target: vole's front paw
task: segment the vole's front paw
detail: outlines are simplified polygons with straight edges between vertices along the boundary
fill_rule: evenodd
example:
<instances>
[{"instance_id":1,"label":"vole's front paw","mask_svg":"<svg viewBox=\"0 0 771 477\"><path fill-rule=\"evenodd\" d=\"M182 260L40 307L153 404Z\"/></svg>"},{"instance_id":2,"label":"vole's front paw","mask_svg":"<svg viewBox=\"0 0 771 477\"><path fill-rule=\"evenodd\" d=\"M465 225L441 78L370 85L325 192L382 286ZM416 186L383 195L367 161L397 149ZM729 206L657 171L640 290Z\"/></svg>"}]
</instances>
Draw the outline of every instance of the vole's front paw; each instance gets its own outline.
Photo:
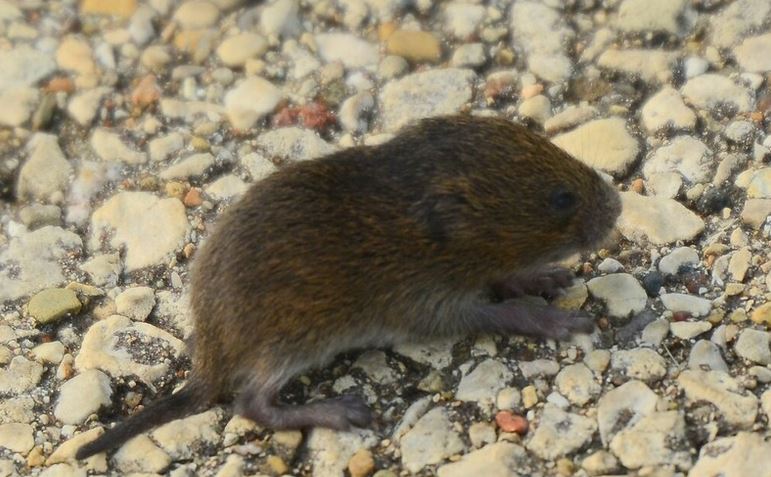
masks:
<instances>
[{"instance_id":1,"label":"vole's front paw","mask_svg":"<svg viewBox=\"0 0 771 477\"><path fill-rule=\"evenodd\" d=\"M493 291L502 300L521 297L526 295L541 296L548 298L552 298L557 296L561 293L563 289L571 285L574 277L573 273L568 269L557 267L538 269L531 273L513 275L500 283L493 285Z\"/></svg>"}]
</instances>

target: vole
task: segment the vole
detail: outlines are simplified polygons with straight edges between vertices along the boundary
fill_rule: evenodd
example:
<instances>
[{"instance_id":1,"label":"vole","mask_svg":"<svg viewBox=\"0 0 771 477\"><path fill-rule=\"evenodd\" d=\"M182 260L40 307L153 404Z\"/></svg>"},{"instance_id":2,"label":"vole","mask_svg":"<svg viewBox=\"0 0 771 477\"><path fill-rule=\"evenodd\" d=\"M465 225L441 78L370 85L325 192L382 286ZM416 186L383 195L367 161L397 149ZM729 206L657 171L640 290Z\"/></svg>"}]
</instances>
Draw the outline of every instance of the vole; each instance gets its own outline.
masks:
<instances>
[{"instance_id":1,"label":"vole","mask_svg":"<svg viewBox=\"0 0 771 477\"><path fill-rule=\"evenodd\" d=\"M557 339L593 330L593 322L582 314L512 298L530 294L552 295L572 281L571 273L549 264L597 245L609 235L620 212L619 193L596 172L529 129L503 119L460 115L421 120L382 145L350 148L322 158L290 164L257 183L224 212L192 263L191 296L195 341L190 377L180 391L154 402L78 450L78 459L118 446L137 434L235 394L235 412L270 429L293 429L319 426L341 430L369 424L372 413L360 397L345 396L299 405L277 403L278 392L295 374L325 364L342 351L367 347L386 347L402 341L478 333L510 333Z\"/></svg>"}]
</instances>

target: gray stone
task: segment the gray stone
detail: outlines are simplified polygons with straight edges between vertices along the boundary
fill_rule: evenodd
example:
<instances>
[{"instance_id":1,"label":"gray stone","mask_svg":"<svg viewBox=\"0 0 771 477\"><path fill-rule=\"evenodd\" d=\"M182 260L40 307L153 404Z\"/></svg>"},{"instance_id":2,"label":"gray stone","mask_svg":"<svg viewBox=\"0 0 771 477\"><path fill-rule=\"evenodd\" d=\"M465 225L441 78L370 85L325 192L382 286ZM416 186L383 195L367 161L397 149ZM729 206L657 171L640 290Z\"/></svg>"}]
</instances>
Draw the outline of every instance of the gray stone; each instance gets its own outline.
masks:
<instances>
[{"instance_id":1,"label":"gray stone","mask_svg":"<svg viewBox=\"0 0 771 477\"><path fill-rule=\"evenodd\" d=\"M167 332L147 323L133 321L129 318L118 315L114 315L93 324L84 335L80 351L75 360L75 367L79 370L98 369L114 377L136 377L151 387L154 382L167 374L171 364L170 359L179 359L185 349L183 342ZM133 337L128 341L124 337Z\"/></svg>"},{"instance_id":2,"label":"gray stone","mask_svg":"<svg viewBox=\"0 0 771 477\"><path fill-rule=\"evenodd\" d=\"M603 444L608 445L616 434L626 427L634 424L644 417L656 411L659 400L658 396L642 381L632 380L620 386L605 393L598 401L597 416L600 434Z\"/></svg>"},{"instance_id":3,"label":"gray stone","mask_svg":"<svg viewBox=\"0 0 771 477\"><path fill-rule=\"evenodd\" d=\"M617 176L624 176L636 159L639 152L639 145L636 139L628 132L623 119L617 117L594 120L580 126L574 130L557 136L552 139L555 144L575 157L588 165ZM598 136L605 139L601 141L597 141Z\"/></svg>"},{"instance_id":4,"label":"gray stone","mask_svg":"<svg viewBox=\"0 0 771 477\"><path fill-rule=\"evenodd\" d=\"M44 370L43 366L35 361L31 361L22 356L16 356L11 360L10 364L3 368L0 368L0 394L5 396L9 395L13 396L26 393L34 389L40 381Z\"/></svg>"},{"instance_id":5,"label":"gray stone","mask_svg":"<svg viewBox=\"0 0 771 477\"><path fill-rule=\"evenodd\" d=\"M402 453L401 460L404 467L411 472L416 473L428 465L437 464L454 454L461 452L465 447L459 435L453 428L446 411L441 407L435 407L418 420L414 426L399 440Z\"/></svg>"},{"instance_id":6,"label":"gray stone","mask_svg":"<svg viewBox=\"0 0 771 477\"><path fill-rule=\"evenodd\" d=\"M654 347L658 347L669 332L670 328L670 324L668 320L664 318L660 318L646 325L642 332L641 339L642 343L650 345Z\"/></svg>"},{"instance_id":7,"label":"gray stone","mask_svg":"<svg viewBox=\"0 0 771 477\"><path fill-rule=\"evenodd\" d=\"M680 92L688 102L701 109L710 110L717 109L727 104L738 112L747 112L752 110L754 102L751 92L744 87L737 84L727 77L717 74L710 74L701 75L691 79L681 88Z\"/></svg>"},{"instance_id":8,"label":"gray stone","mask_svg":"<svg viewBox=\"0 0 771 477\"><path fill-rule=\"evenodd\" d=\"M771 336L769 332L757 330L749 328L742 330L734 346L734 351L741 357L753 362L765 365L771 364L771 348L769 348L769 340Z\"/></svg>"},{"instance_id":9,"label":"gray stone","mask_svg":"<svg viewBox=\"0 0 771 477\"><path fill-rule=\"evenodd\" d=\"M93 258L80 265L80 269L87 273L95 286L102 286L113 287L117 285L119 277L122 271L122 265L119 253L113 253L111 254L103 254L94 256Z\"/></svg>"},{"instance_id":10,"label":"gray stone","mask_svg":"<svg viewBox=\"0 0 771 477\"><path fill-rule=\"evenodd\" d=\"M645 466L673 465L682 470L688 470L691 465L691 459L688 450L689 446L686 438L684 417L679 411L655 412L644 416L640 420L617 433L611 441L610 448L626 468L633 469L638 469Z\"/></svg>"},{"instance_id":11,"label":"gray stone","mask_svg":"<svg viewBox=\"0 0 771 477\"><path fill-rule=\"evenodd\" d=\"M751 393L745 390L727 373L720 371L685 370L677 378L678 385L684 390L688 403L707 402L715 406L723 418L730 424L744 429L752 426L756 419L758 404L758 399Z\"/></svg>"},{"instance_id":12,"label":"gray stone","mask_svg":"<svg viewBox=\"0 0 771 477\"><path fill-rule=\"evenodd\" d=\"M93 213L91 220L91 235L88 246L94 251L102 247L103 234L112 232L108 242L110 247L116 249L126 246L125 263L126 271L132 271L158 264L176 251L182 245L190 226L188 222L183 204L176 198L160 199L149 192L120 192L112 197ZM142 227L136 226L143 223Z\"/></svg>"},{"instance_id":13,"label":"gray stone","mask_svg":"<svg viewBox=\"0 0 771 477\"><path fill-rule=\"evenodd\" d=\"M153 289L145 286L139 286L126 289L115 298L116 313L120 315L125 316L137 321L145 321L154 307L156 302Z\"/></svg>"},{"instance_id":14,"label":"gray stone","mask_svg":"<svg viewBox=\"0 0 771 477\"><path fill-rule=\"evenodd\" d=\"M658 266L659 269L662 273L670 275L677 275L681 267L688 266L695 267L700 261L699 256L697 251L690 247L682 246L684 247L677 247L661 259Z\"/></svg>"},{"instance_id":15,"label":"gray stone","mask_svg":"<svg viewBox=\"0 0 771 477\"><path fill-rule=\"evenodd\" d=\"M311 130L303 129L296 127L286 127L272 130L262 133L257 139L257 143L266 157L295 160L305 160L314 159L331 153L337 150L336 146L328 143L322 139Z\"/></svg>"},{"instance_id":16,"label":"gray stone","mask_svg":"<svg viewBox=\"0 0 771 477\"><path fill-rule=\"evenodd\" d=\"M3 266L0 270L0 301L13 300L27 296L43 289L61 285L66 281L60 262L71 253L80 252L82 245L81 239L75 234L64 230L58 227L46 226L32 232L24 233L12 238L7 247L0 250L0 262Z\"/></svg>"},{"instance_id":17,"label":"gray stone","mask_svg":"<svg viewBox=\"0 0 771 477\"><path fill-rule=\"evenodd\" d=\"M392 384L396 382L398 378L397 374L387 363L385 353L381 351L371 350L362 354L354 363L352 367L362 369L373 382L383 385L386 384Z\"/></svg>"},{"instance_id":18,"label":"gray stone","mask_svg":"<svg viewBox=\"0 0 771 477\"><path fill-rule=\"evenodd\" d=\"M481 43L470 43L459 46L453 53L450 63L452 66L461 68L466 67L478 67L484 64L486 60L486 56L483 44Z\"/></svg>"},{"instance_id":19,"label":"gray stone","mask_svg":"<svg viewBox=\"0 0 771 477\"><path fill-rule=\"evenodd\" d=\"M549 359L537 359L532 361L519 361L518 365L523 376L527 379L535 377L544 377L553 376L558 373L560 368L558 363L556 361Z\"/></svg>"},{"instance_id":20,"label":"gray stone","mask_svg":"<svg viewBox=\"0 0 771 477\"><path fill-rule=\"evenodd\" d=\"M531 439L525 444L528 450L542 459L553 460L573 453L588 443L597 429L597 425L594 419L566 412L552 404L546 404Z\"/></svg>"},{"instance_id":21,"label":"gray stone","mask_svg":"<svg viewBox=\"0 0 771 477\"><path fill-rule=\"evenodd\" d=\"M31 138L27 145L28 157L21 169L18 181L18 194L21 199L29 199L48 202L56 195L61 197L71 180L73 169L60 148L55 135L38 133Z\"/></svg>"},{"instance_id":22,"label":"gray stone","mask_svg":"<svg viewBox=\"0 0 771 477\"><path fill-rule=\"evenodd\" d=\"M102 406L110 406L112 391L109 377L100 371L91 369L87 370L64 383L60 388L59 395L53 415L62 423L74 425L81 424L92 414L98 412Z\"/></svg>"},{"instance_id":23,"label":"gray stone","mask_svg":"<svg viewBox=\"0 0 771 477\"><path fill-rule=\"evenodd\" d=\"M436 339L418 343L405 343L397 344L394 348L395 352L422 364L427 365L439 370L443 369L450 365L452 361L452 348L456 339L449 338L447 339Z\"/></svg>"},{"instance_id":24,"label":"gray stone","mask_svg":"<svg viewBox=\"0 0 771 477\"><path fill-rule=\"evenodd\" d=\"M453 1L445 4L443 14L446 29L456 38L460 40L466 40L475 33L485 17L486 13L484 6L458 1Z\"/></svg>"},{"instance_id":25,"label":"gray stone","mask_svg":"<svg viewBox=\"0 0 771 477\"><path fill-rule=\"evenodd\" d=\"M726 372L730 371L721 354L720 349L717 345L707 340L699 340L692 347L689 355L688 366L690 369L701 370L714 370Z\"/></svg>"},{"instance_id":26,"label":"gray stone","mask_svg":"<svg viewBox=\"0 0 771 477\"><path fill-rule=\"evenodd\" d=\"M524 51L528 68L531 72L549 82L558 83L566 80L570 77L573 67L572 63L565 51L566 45L570 44L575 34L562 17L558 11L543 3L527 0L517 2L512 6L510 17L513 45L520 47Z\"/></svg>"},{"instance_id":27,"label":"gray stone","mask_svg":"<svg viewBox=\"0 0 771 477\"><path fill-rule=\"evenodd\" d=\"M605 302L608 309L608 313L612 316L619 317L626 317L632 314L638 313L645 309L647 302L647 295L644 289L632 275L625 273L617 273L601 277L593 278L587 284L590 293L595 297Z\"/></svg>"},{"instance_id":28,"label":"gray stone","mask_svg":"<svg viewBox=\"0 0 771 477\"><path fill-rule=\"evenodd\" d=\"M637 348L629 350L619 350L611 353L611 367L626 376L633 379L637 379L648 382L654 382L659 380L665 376L667 371L665 359L653 350L646 348Z\"/></svg>"},{"instance_id":29,"label":"gray stone","mask_svg":"<svg viewBox=\"0 0 771 477\"><path fill-rule=\"evenodd\" d=\"M300 24L298 16L299 4L299 0L278 0L270 3L264 8L260 17L260 27L262 32L267 35L282 36L292 36L299 32L300 28Z\"/></svg>"},{"instance_id":30,"label":"gray stone","mask_svg":"<svg viewBox=\"0 0 771 477\"><path fill-rule=\"evenodd\" d=\"M691 295L679 293L670 293L661 295L661 301L667 309L673 312L683 311L695 316L704 316L708 315L712 307L710 300Z\"/></svg>"},{"instance_id":31,"label":"gray stone","mask_svg":"<svg viewBox=\"0 0 771 477\"><path fill-rule=\"evenodd\" d=\"M473 71L465 69L448 68L431 70L411 74L400 79L388 82L382 89L379 100L383 113L384 130L392 132L398 130L408 124L425 117L445 115L459 112L472 98L472 85L476 77Z\"/></svg>"},{"instance_id":32,"label":"gray stone","mask_svg":"<svg viewBox=\"0 0 771 477\"><path fill-rule=\"evenodd\" d=\"M378 444L379 438L370 430L354 430L350 432L337 432L327 429L315 428L311 433L308 439L308 445L309 459L312 463L314 476L342 476L347 468L349 460L358 450L373 447Z\"/></svg>"},{"instance_id":33,"label":"gray stone","mask_svg":"<svg viewBox=\"0 0 771 477\"><path fill-rule=\"evenodd\" d=\"M475 367L474 370L463 377L460 382L455 396L457 400L476 402L480 407L489 411L492 410L497 395L500 390L504 388L513 377L513 374L509 368L502 363L493 359L487 359Z\"/></svg>"},{"instance_id":34,"label":"gray stone","mask_svg":"<svg viewBox=\"0 0 771 477\"><path fill-rule=\"evenodd\" d=\"M0 91L13 86L32 86L39 81L54 72L56 68L56 64L50 52L34 48L25 44L21 44L12 49L6 49L0 52L0 69L3 73L0 77Z\"/></svg>"},{"instance_id":35,"label":"gray stone","mask_svg":"<svg viewBox=\"0 0 771 477\"><path fill-rule=\"evenodd\" d=\"M657 245L662 245L682 240L686 241L694 238L703 231L705 223L702 219L677 201L659 197L646 197L633 192L622 192L622 213L618 220L617 226L623 235L628 239L643 244L647 242Z\"/></svg>"},{"instance_id":36,"label":"gray stone","mask_svg":"<svg viewBox=\"0 0 771 477\"><path fill-rule=\"evenodd\" d=\"M522 475L516 470L522 467L527 458L526 452L521 446L508 442L490 444L478 450L465 455L460 461L441 466L437 471L438 477L465 477L473 475L489 477L516 477Z\"/></svg>"},{"instance_id":37,"label":"gray stone","mask_svg":"<svg viewBox=\"0 0 771 477\"><path fill-rule=\"evenodd\" d=\"M712 151L700 141L690 136L678 136L672 140L670 144L656 149L645 162L643 169L643 174L647 178L654 174L669 172L679 172L688 182L697 183L707 182L711 176L711 167L714 162Z\"/></svg>"},{"instance_id":38,"label":"gray stone","mask_svg":"<svg viewBox=\"0 0 771 477\"><path fill-rule=\"evenodd\" d=\"M577 363L564 367L555 378L555 383L560 393L566 397L570 402L578 406L582 406L599 395L601 391L601 386L594 378L592 371L584 363Z\"/></svg>"}]
</instances>

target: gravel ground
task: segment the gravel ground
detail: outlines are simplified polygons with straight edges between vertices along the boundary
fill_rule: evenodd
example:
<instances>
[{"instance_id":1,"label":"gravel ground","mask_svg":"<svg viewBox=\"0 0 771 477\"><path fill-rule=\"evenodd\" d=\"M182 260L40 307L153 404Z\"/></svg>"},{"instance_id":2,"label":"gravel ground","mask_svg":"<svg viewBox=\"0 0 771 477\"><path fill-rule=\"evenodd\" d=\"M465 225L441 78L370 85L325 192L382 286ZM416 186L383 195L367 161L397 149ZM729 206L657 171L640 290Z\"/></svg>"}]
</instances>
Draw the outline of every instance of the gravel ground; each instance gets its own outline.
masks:
<instances>
[{"instance_id":1,"label":"gravel ground","mask_svg":"<svg viewBox=\"0 0 771 477\"><path fill-rule=\"evenodd\" d=\"M771 386L771 246L771 3L767 0L455 0L279 0L265 3L236 0L0 0L0 441L0 476L162 475L441 476L771 476ZM364 395L381 417L373 428L354 432L271 432L218 408L163 426L128 443L114 455L71 460L78 445L184 380L188 363L183 342L191 330L185 302L189 260L220 212L247 187L287 161L307 160L354 144L379 144L415 118L461 111L504 116L546 132L556 144L615 178L625 204L615 247L572 261L579 278L558 305L589 310L599 324L597 333L560 344L505 336L468 337L340 356L332 366L297 378L286 390L286 399L298 402L351 390Z\"/></svg>"}]
</instances>

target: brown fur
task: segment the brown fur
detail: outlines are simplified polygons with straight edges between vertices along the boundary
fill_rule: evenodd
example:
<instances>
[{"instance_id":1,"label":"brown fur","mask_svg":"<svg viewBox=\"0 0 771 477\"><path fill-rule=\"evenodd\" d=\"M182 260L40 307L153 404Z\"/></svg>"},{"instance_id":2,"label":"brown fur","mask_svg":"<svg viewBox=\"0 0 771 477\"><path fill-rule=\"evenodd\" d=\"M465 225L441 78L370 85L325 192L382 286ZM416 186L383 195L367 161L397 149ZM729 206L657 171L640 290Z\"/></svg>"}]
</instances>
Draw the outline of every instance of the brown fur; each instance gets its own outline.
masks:
<instances>
[{"instance_id":1,"label":"brown fur","mask_svg":"<svg viewBox=\"0 0 771 477\"><path fill-rule=\"evenodd\" d=\"M253 186L224 213L194 260L191 285L196 344L190 381L182 391L151 405L79 451L79 458L116 446L135 434L235 392L237 411L269 427L286 428L320 425L336 428L367 424L369 410L356 399L344 398L291 407L274 403L278 391L297 372L322 365L343 350L373 346L388 346L400 341L483 331L510 332L555 338L591 329L591 321L552 308L513 304L507 299L526 293L551 292L570 281L562 271L539 271L541 266L597 245L611 231L620 208L617 192L589 168L528 129L501 119L458 116L423 120L381 146L352 148L316 160L293 163Z\"/></svg>"}]
</instances>

